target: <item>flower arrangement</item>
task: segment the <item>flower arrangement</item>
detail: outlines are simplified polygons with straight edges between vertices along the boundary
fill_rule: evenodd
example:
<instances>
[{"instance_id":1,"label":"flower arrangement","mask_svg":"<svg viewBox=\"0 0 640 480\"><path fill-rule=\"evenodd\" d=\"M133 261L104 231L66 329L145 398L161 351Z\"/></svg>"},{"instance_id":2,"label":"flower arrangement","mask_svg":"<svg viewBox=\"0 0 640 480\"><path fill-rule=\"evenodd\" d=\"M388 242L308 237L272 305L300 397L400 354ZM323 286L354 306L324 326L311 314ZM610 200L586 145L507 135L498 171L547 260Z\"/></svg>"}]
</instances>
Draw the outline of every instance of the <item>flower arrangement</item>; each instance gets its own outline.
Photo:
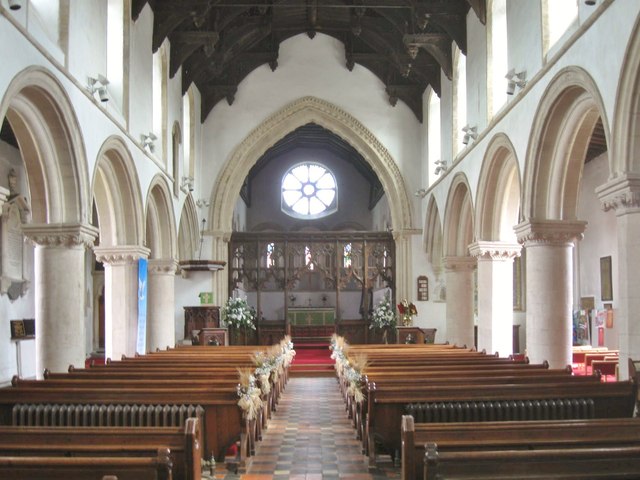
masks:
<instances>
[{"instance_id":1,"label":"flower arrangement","mask_svg":"<svg viewBox=\"0 0 640 480\"><path fill-rule=\"evenodd\" d=\"M243 327L255 330L256 328L254 321L256 317L255 310L254 308L248 305L246 298L234 298L230 297L222 309L222 319L228 327L238 328Z\"/></svg>"},{"instance_id":2,"label":"flower arrangement","mask_svg":"<svg viewBox=\"0 0 640 480\"><path fill-rule=\"evenodd\" d=\"M404 326L411 326L412 322L412 317L417 315L417 309L415 305L411 301L410 303L407 299L403 299L402 302L397 305L398 310L402 318L402 322Z\"/></svg>"},{"instance_id":3,"label":"flower arrangement","mask_svg":"<svg viewBox=\"0 0 640 480\"><path fill-rule=\"evenodd\" d=\"M260 397L261 392L260 388L256 385L256 380L250 368L239 369L238 370L240 380L237 386L237 395L240 399L237 404L242 410L246 416L247 420L252 420L256 419L262 406L262 401Z\"/></svg>"},{"instance_id":4,"label":"flower arrangement","mask_svg":"<svg viewBox=\"0 0 640 480\"><path fill-rule=\"evenodd\" d=\"M386 296L380 300L378 304L372 312L370 328L383 329L387 327L395 327L396 323L396 316L395 311L388 296Z\"/></svg>"}]
</instances>

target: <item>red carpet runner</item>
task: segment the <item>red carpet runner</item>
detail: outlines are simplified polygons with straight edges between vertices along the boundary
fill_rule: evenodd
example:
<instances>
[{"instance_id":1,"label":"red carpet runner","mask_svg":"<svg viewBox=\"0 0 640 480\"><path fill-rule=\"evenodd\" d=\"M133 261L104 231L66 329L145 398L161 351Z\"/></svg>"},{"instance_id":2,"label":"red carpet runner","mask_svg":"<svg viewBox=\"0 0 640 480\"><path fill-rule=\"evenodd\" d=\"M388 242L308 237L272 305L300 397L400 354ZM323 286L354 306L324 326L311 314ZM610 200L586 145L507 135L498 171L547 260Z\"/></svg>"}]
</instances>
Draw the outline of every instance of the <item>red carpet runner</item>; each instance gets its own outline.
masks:
<instances>
[{"instance_id":1,"label":"red carpet runner","mask_svg":"<svg viewBox=\"0 0 640 480\"><path fill-rule=\"evenodd\" d=\"M328 342L326 343L294 343L294 347L296 355L290 369L291 375L296 376L330 376L335 375L333 366L334 362L330 357L331 353Z\"/></svg>"}]
</instances>

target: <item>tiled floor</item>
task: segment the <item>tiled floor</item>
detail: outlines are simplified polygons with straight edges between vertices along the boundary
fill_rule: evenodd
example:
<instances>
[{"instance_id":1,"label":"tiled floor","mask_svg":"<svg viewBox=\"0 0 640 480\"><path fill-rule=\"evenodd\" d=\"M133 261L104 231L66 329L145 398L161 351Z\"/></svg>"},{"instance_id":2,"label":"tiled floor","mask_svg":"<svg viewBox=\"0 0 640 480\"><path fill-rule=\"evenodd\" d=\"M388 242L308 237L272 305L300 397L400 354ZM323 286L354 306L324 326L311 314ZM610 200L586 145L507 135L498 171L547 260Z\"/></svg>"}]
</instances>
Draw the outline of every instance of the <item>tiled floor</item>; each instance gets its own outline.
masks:
<instances>
[{"instance_id":1,"label":"tiled floor","mask_svg":"<svg viewBox=\"0 0 640 480\"><path fill-rule=\"evenodd\" d=\"M291 378L262 440L258 445L257 453L247 470L236 475L224 471L222 465L217 466L216 479L264 480L299 479L349 479L354 480L399 478L400 470L393 467L389 459L382 457L377 467L369 468L366 457L361 454L361 444L355 437L355 431L347 418L343 400L340 395L336 379L319 377L311 378Z\"/></svg>"}]
</instances>

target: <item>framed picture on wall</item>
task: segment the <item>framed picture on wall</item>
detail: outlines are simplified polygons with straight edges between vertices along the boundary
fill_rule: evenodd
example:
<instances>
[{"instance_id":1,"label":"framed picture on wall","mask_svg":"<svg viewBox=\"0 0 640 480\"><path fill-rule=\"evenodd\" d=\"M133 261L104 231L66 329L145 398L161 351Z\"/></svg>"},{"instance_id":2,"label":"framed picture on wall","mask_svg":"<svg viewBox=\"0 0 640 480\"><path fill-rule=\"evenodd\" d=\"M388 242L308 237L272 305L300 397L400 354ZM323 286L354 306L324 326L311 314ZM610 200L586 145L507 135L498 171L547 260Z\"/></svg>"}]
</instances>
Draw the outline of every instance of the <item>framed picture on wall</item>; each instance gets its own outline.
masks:
<instances>
[{"instance_id":1,"label":"framed picture on wall","mask_svg":"<svg viewBox=\"0 0 640 480\"><path fill-rule=\"evenodd\" d=\"M612 282L612 259L611 255L606 257L600 257L600 269L601 291L601 301L613 301Z\"/></svg>"}]
</instances>

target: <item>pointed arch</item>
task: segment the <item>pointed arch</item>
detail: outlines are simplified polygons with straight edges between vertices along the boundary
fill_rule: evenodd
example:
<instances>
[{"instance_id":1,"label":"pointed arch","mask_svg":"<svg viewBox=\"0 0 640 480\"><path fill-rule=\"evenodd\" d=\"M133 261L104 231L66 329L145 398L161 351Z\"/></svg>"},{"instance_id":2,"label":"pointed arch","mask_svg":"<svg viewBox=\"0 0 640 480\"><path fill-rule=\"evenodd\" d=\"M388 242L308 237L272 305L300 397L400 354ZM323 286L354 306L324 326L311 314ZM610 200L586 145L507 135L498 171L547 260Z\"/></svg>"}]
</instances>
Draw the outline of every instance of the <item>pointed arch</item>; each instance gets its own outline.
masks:
<instances>
[{"instance_id":1,"label":"pointed arch","mask_svg":"<svg viewBox=\"0 0 640 480\"><path fill-rule=\"evenodd\" d=\"M450 187L446 205L444 221L443 250L444 256L461 257L469 256L468 247L473 241L473 209L468 181L464 174L458 173L454 178Z\"/></svg>"},{"instance_id":2,"label":"pointed arch","mask_svg":"<svg viewBox=\"0 0 640 480\"><path fill-rule=\"evenodd\" d=\"M178 240L178 259L181 261L195 259L198 248L199 238L199 225L197 212L195 203L191 194L186 197L183 206L180 218Z\"/></svg>"},{"instance_id":3,"label":"pointed arch","mask_svg":"<svg viewBox=\"0 0 640 480\"><path fill-rule=\"evenodd\" d=\"M131 154L121 137L111 136L104 142L99 152L93 179L93 190L100 228L100 247L107 247L119 245L141 245L144 235L142 198L139 180Z\"/></svg>"},{"instance_id":4,"label":"pointed arch","mask_svg":"<svg viewBox=\"0 0 640 480\"><path fill-rule=\"evenodd\" d=\"M164 176L157 174L152 181L147 198L146 217L145 244L150 250L150 259L173 259L176 255L176 227L175 218L172 205L170 188Z\"/></svg>"},{"instance_id":5,"label":"pointed arch","mask_svg":"<svg viewBox=\"0 0 640 480\"><path fill-rule=\"evenodd\" d=\"M425 249L429 260L435 269L440 268L443 254L442 243L442 226L437 203L434 196L430 196L428 203L425 224L426 227L424 232L425 238Z\"/></svg>"},{"instance_id":6,"label":"pointed arch","mask_svg":"<svg viewBox=\"0 0 640 480\"><path fill-rule=\"evenodd\" d=\"M476 238L485 241L506 241L516 244L516 237L513 227L518 223L521 193L519 168L514 148L509 138L504 134L500 133L492 139L485 153L477 190L476 211Z\"/></svg>"},{"instance_id":7,"label":"pointed arch","mask_svg":"<svg viewBox=\"0 0 640 480\"><path fill-rule=\"evenodd\" d=\"M389 199L394 230L404 230L412 227L412 208L403 178L396 164L388 151L373 134L353 116L329 102L313 97L304 97L288 105L265 121L251 132L232 154L222 169L212 192L209 223L215 231L231 232L234 206L244 180L252 167L265 151L286 135L299 127L309 123L315 123L337 134L357 150L370 165L380 180L384 190Z\"/></svg>"},{"instance_id":8,"label":"pointed arch","mask_svg":"<svg viewBox=\"0 0 640 480\"><path fill-rule=\"evenodd\" d=\"M640 138L637 134L640 130L640 17L636 22L625 52L615 103L616 107L613 122L614 127L611 140L611 155L609 155L610 169L610 179L626 174L640 175Z\"/></svg>"},{"instance_id":9,"label":"pointed arch","mask_svg":"<svg viewBox=\"0 0 640 480\"><path fill-rule=\"evenodd\" d=\"M86 154L78 121L67 92L50 72L40 67L29 67L18 73L10 83L0 104L0 120L6 116L17 139L27 173L31 198L32 217L33 223L80 223L89 224L91 209Z\"/></svg>"},{"instance_id":10,"label":"pointed arch","mask_svg":"<svg viewBox=\"0 0 640 480\"><path fill-rule=\"evenodd\" d=\"M521 220L531 219L540 220L576 220L579 187L585 156L593 129L597 121L601 117L607 143L610 144L610 131L603 101L595 83L587 72L577 67L568 67L557 74L549 84L539 104L534 120L527 153L523 183L522 216Z\"/></svg>"}]
</instances>

